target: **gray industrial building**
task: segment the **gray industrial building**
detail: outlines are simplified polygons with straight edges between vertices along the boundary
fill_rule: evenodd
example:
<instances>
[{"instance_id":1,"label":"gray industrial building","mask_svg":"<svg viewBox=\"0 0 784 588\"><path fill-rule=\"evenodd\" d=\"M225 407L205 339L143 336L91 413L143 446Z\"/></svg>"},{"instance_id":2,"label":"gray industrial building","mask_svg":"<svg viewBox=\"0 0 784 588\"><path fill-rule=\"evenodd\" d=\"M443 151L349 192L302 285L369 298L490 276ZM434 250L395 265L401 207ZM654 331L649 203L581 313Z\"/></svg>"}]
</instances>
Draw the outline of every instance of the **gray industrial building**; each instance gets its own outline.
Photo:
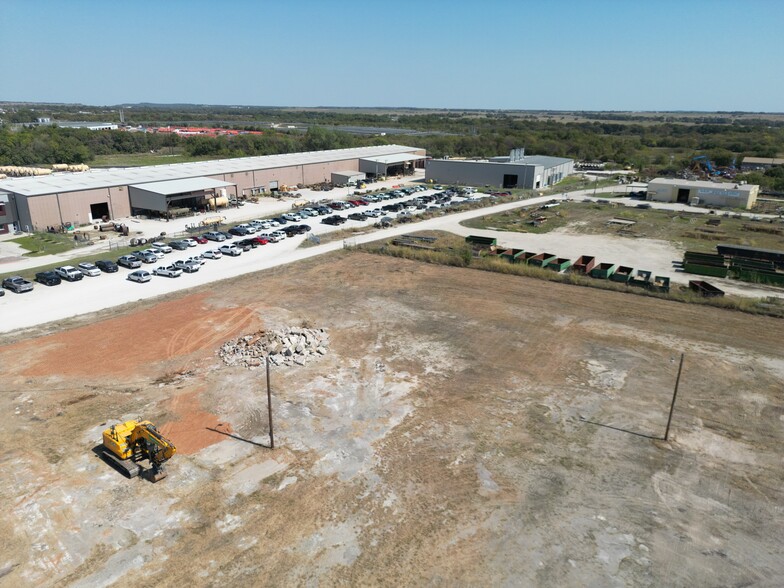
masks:
<instances>
[{"instance_id":1,"label":"gray industrial building","mask_svg":"<svg viewBox=\"0 0 784 588\"><path fill-rule=\"evenodd\" d=\"M710 206L749 209L754 206L759 190L758 185L676 179L658 178L648 182L646 199L650 201L679 203L703 206Z\"/></svg>"},{"instance_id":2,"label":"gray industrial building","mask_svg":"<svg viewBox=\"0 0 784 588\"><path fill-rule=\"evenodd\" d=\"M481 160L451 159L433 159L428 161L426 167L426 179L435 183L458 184L473 186L491 186L508 189L513 188L538 189L554 185L574 172L574 163L572 159L545 156L524 156L521 150L513 150L509 156Z\"/></svg>"},{"instance_id":3,"label":"gray industrial building","mask_svg":"<svg viewBox=\"0 0 784 588\"><path fill-rule=\"evenodd\" d=\"M76 173L53 173L47 176L0 179L0 226L14 222L23 230L43 230L47 227L90 224L102 219L117 219L137 214L166 215L174 209L205 207L216 200L216 195L236 198L272 192L285 186L308 185L331 181L332 173L365 173L383 176L410 173L425 160L425 149L396 145L384 145L358 148L296 153L119 169L102 169Z\"/></svg>"}]
</instances>

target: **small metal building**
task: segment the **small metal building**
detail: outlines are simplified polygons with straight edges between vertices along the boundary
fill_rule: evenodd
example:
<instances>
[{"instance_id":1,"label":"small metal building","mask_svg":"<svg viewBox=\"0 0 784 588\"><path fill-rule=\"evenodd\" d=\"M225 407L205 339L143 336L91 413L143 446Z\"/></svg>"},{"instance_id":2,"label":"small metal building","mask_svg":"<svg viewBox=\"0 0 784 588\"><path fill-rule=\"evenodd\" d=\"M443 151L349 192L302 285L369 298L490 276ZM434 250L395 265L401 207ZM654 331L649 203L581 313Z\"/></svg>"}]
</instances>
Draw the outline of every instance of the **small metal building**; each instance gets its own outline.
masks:
<instances>
[{"instance_id":1,"label":"small metal building","mask_svg":"<svg viewBox=\"0 0 784 588\"><path fill-rule=\"evenodd\" d=\"M487 160L434 159L428 161L426 168L426 180L437 183L454 184L462 184L472 186L493 186L506 189L513 188L538 189L553 185L573 173L575 163L572 159L542 156L525 156L512 161L507 157L500 157Z\"/></svg>"},{"instance_id":2,"label":"small metal building","mask_svg":"<svg viewBox=\"0 0 784 588\"><path fill-rule=\"evenodd\" d=\"M352 171L340 171L336 172L332 172L331 177L332 184L338 184L345 185L362 181L366 179L366 175L364 172Z\"/></svg>"},{"instance_id":3,"label":"small metal building","mask_svg":"<svg viewBox=\"0 0 784 588\"><path fill-rule=\"evenodd\" d=\"M696 205L748 209L754 206L759 190L759 185L661 178L657 178L648 183L646 199L650 201L679 203Z\"/></svg>"}]
</instances>

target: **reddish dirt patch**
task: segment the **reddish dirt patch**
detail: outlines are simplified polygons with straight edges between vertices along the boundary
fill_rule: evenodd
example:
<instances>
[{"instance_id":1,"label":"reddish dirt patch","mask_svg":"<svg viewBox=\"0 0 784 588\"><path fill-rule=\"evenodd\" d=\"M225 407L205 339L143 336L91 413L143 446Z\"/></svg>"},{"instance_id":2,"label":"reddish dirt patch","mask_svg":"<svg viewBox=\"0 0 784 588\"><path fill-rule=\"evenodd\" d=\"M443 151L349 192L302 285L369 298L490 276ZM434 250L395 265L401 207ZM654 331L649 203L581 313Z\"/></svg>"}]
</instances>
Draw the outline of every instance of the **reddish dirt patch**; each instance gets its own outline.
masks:
<instances>
[{"instance_id":1,"label":"reddish dirt patch","mask_svg":"<svg viewBox=\"0 0 784 588\"><path fill-rule=\"evenodd\" d=\"M161 433L173 442L179 453L187 455L196 453L203 448L227 439L226 435L232 432L231 426L220 421L217 416L204 410L199 400L199 392L195 391L174 396L167 407L178 416L178 420L163 424L160 428Z\"/></svg>"},{"instance_id":2,"label":"reddish dirt patch","mask_svg":"<svg viewBox=\"0 0 784 588\"><path fill-rule=\"evenodd\" d=\"M207 294L195 294L179 300L164 302L147 309L72 330L18 343L5 349L0 357L0 364L9 366L14 373L29 376L63 375L68 376L98 376L149 373L151 366L163 360L191 354L203 350L212 350L222 342L250 329L259 327L254 311L248 307L215 308L206 301Z\"/></svg>"}]
</instances>

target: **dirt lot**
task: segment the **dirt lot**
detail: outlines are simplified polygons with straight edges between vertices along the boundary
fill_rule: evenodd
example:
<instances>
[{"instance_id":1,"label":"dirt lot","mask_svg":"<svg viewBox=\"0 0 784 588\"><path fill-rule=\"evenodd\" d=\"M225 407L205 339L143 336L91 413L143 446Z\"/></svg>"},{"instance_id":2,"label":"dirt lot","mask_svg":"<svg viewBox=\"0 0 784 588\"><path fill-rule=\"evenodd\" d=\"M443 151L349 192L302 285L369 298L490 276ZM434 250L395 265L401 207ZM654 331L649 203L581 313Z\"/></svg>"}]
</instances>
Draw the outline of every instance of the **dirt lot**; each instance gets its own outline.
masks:
<instances>
[{"instance_id":1,"label":"dirt lot","mask_svg":"<svg viewBox=\"0 0 784 588\"><path fill-rule=\"evenodd\" d=\"M143 585L431 584L573 586L656 586L777 585L784 574L783 522L784 356L781 320L520 278L345 252L129 308L56 330L5 341L0 351L3 380L0 409L6 416L0 435L0 586L101 586L133 580ZM262 372L222 365L214 352L223 341L254 330L304 324L329 330L330 352L316 363L273 371L277 449L268 450ZM92 453L106 424L139 415L156 422L180 449L159 484L124 479ZM661 442L680 352L687 354L670 442Z\"/></svg>"}]
</instances>

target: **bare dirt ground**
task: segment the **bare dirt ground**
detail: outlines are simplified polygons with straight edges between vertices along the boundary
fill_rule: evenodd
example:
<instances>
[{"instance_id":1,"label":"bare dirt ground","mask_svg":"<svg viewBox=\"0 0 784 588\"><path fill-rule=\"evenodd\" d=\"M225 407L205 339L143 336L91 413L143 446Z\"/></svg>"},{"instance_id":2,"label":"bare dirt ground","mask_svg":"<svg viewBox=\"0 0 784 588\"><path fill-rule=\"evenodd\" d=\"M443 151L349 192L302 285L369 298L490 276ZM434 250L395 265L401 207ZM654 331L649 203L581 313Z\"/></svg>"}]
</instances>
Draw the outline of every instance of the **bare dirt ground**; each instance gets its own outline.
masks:
<instances>
[{"instance_id":1,"label":"bare dirt ground","mask_svg":"<svg viewBox=\"0 0 784 588\"><path fill-rule=\"evenodd\" d=\"M158 586L379 584L589 586L776 586L784 574L784 473L784 348L780 320L508 276L346 252L242 277L186 295L173 295L15 341L6 337L1 348L0 435L0 586L104 586L127 581ZM329 330L330 352L316 363L273 371L277 449L268 450L263 371L224 366L214 353L222 342L245 332L305 324ZM140 416L158 424L180 449L168 466L169 477L157 484L123 478L92 452L109 423ZM670 442L661 442L680 353L686 357Z\"/></svg>"}]
</instances>

